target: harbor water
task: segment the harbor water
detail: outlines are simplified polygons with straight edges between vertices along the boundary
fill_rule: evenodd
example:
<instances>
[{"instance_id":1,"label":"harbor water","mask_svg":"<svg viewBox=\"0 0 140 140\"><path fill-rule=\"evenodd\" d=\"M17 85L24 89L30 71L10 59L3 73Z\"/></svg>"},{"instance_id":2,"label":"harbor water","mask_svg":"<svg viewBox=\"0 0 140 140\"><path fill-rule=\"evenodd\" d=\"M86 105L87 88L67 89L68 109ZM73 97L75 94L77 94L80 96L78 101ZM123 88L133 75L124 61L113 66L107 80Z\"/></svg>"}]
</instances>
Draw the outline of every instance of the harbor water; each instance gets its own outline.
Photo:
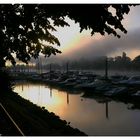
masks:
<instances>
[{"instance_id":1,"label":"harbor water","mask_svg":"<svg viewBox=\"0 0 140 140\"><path fill-rule=\"evenodd\" d=\"M44 107L50 112L54 112L57 115L62 119L67 121L72 127L77 128L89 135L94 136L103 136L107 135L111 136L116 135L122 136L123 135L140 135L140 120L139 122L140 114L140 110L138 109L131 109L132 104L126 104L122 102L116 101L102 97L86 98L82 96L84 92L80 91L70 90L66 90L58 88L51 87L46 84L38 84L32 83L23 82L16 84L14 90L16 92L22 97L30 101L39 106Z\"/></svg>"}]
</instances>

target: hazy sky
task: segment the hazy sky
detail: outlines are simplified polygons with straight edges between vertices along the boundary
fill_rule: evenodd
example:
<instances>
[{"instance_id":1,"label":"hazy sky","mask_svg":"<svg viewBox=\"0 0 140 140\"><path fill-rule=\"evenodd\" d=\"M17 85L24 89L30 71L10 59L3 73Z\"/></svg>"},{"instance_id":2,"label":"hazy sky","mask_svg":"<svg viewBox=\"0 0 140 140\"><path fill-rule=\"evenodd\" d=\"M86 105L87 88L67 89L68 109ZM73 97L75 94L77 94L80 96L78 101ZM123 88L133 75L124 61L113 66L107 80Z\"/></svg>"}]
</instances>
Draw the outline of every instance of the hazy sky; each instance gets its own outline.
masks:
<instances>
[{"instance_id":1,"label":"hazy sky","mask_svg":"<svg viewBox=\"0 0 140 140\"><path fill-rule=\"evenodd\" d=\"M88 31L84 31L81 33L79 33L80 27L79 29L79 24L75 24L74 22L69 19L67 19L67 20L71 27L57 28L58 31L54 34L59 38L61 45L59 49L63 52L60 56L65 56L66 59L72 58L76 59L77 58L91 58L95 56L99 56L104 55L112 56L121 55L124 50L127 54L129 56L133 59L135 56L140 55L140 14L139 16L140 10L140 6L135 6L137 7L132 7L128 15L125 15L123 22L124 27L127 29L128 33L126 34L121 33L121 37L119 40L118 38L111 35L102 36L99 34L95 34L94 36L90 36L90 32Z\"/></svg>"}]
</instances>

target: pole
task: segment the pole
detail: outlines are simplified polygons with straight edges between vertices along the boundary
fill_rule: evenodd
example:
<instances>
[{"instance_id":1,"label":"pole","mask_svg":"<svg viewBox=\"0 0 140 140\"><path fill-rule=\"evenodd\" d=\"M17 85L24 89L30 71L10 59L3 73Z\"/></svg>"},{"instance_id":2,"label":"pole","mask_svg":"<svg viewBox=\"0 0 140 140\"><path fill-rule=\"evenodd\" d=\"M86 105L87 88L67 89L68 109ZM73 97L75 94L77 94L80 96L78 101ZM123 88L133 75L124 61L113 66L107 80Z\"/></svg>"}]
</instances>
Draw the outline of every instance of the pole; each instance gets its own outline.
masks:
<instances>
[{"instance_id":1,"label":"pole","mask_svg":"<svg viewBox=\"0 0 140 140\"><path fill-rule=\"evenodd\" d=\"M52 67L50 63L50 65L50 81L51 79L51 75Z\"/></svg>"},{"instance_id":2,"label":"pole","mask_svg":"<svg viewBox=\"0 0 140 140\"><path fill-rule=\"evenodd\" d=\"M105 62L105 78L107 81L108 77L108 59L106 55Z\"/></svg>"},{"instance_id":3,"label":"pole","mask_svg":"<svg viewBox=\"0 0 140 140\"><path fill-rule=\"evenodd\" d=\"M66 66L66 72L68 75L69 67L69 63L67 61Z\"/></svg>"},{"instance_id":4,"label":"pole","mask_svg":"<svg viewBox=\"0 0 140 140\"><path fill-rule=\"evenodd\" d=\"M40 75L42 72L42 59L40 57Z\"/></svg>"}]
</instances>

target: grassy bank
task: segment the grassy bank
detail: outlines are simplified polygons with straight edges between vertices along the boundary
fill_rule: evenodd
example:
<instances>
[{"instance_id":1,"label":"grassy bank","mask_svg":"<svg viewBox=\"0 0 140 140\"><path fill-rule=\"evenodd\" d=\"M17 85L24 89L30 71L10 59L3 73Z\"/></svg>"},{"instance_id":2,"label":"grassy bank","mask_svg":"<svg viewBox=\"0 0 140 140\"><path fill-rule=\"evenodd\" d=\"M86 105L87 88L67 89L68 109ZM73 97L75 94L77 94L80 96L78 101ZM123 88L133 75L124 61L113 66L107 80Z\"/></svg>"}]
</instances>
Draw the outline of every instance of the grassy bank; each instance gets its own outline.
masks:
<instances>
[{"instance_id":1,"label":"grassy bank","mask_svg":"<svg viewBox=\"0 0 140 140\"><path fill-rule=\"evenodd\" d=\"M6 109L13 118L15 121L19 126L26 136L86 136L86 134L75 128L73 128L70 126L68 124L65 120L62 120L52 112L49 112L43 108L40 107L34 104L29 101L22 98L16 93L12 92L7 92L9 93L6 93L0 98L1 102L5 107Z\"/></svg>"}]
</instances>

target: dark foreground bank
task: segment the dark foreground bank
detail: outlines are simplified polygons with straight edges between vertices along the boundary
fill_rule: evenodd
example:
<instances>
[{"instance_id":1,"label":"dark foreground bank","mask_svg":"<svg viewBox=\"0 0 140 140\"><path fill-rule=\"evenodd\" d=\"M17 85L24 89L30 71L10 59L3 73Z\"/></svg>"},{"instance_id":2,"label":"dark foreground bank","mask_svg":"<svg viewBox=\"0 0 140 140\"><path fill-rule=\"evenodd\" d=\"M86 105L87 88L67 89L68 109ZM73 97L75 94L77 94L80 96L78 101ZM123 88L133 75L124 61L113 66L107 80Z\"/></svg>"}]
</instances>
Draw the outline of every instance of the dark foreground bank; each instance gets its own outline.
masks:
<instances>
[{"instance_id":1,"label":"dark foreground bank","mask_svg":"<svg viewBox=\"0 0 140 140\"><path fill-rule=\"evenodd\" d=\"M82 132L76 128L73 128L70 126L68 124L65 120L62 120L52 112L49 112L43 108L39 107L36 105L20 97L17 93L12 92L10 93L11 92L4 94L0 99L1 102L6 109L23 132L24 132L25 136L85 136L87 135L83 132ZM12 135L19 136L19 133L8 133L8 130L7 133L5 131L4 135L9 135L10 136ZM10 126L6 125L3 124L3 126L0 126L4 129L7 130L7 128L5 128Z\"/></svg>"}]
</instances>

